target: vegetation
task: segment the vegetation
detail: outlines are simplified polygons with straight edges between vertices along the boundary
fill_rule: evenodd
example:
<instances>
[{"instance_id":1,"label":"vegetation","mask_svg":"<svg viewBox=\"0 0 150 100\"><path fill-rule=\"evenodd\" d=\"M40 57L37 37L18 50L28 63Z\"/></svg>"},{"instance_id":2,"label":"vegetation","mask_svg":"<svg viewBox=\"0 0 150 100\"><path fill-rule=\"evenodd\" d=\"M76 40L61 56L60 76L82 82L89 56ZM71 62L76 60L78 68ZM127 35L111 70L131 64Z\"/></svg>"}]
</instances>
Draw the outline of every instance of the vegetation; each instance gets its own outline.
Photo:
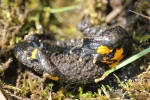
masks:
<instances>
[{"instance_id":1,"label":"vegetation","mask_svg":"<svg viewBox=\"0 0 150 100\"><path fill-rule=\"evenodd\" d=\"M18 100L27 99L36 100L34 99L49 100L60 100L75 99L75 98L83 100L118 100L122 99L141 100L145 100L150 98L150 57L150 22L149 24L150 18L147 16L150 16L150 1L148 0L107 0L42 0L0 0L0 62L0 99L6 98L11 100L13 99ZM64 41L73 38L81 38L82 36L81 32L76 28L77 23L84 19L84 18L89 16L90 20L93 25L99 25L106 28L112 27L116 25L119 25L125 28L133 39L133 49L131 53L132 57L130 57L119 65L103 74L105 76L100 78L101 82L100 82L95 85L90 84L85 86L80 86L75 88L70 86L67 90L66 87L62 87L58 84L48 80L44 82L41 76L22 65L16 60L13 54L13 49L15 44L23 40L24 36L30 32L39 30L39 26L42 26L50 38L55 40ZM138 13L132 13L129 9ZM120 71L116 71L117 68Z\"/></svg>"}]
</instances>

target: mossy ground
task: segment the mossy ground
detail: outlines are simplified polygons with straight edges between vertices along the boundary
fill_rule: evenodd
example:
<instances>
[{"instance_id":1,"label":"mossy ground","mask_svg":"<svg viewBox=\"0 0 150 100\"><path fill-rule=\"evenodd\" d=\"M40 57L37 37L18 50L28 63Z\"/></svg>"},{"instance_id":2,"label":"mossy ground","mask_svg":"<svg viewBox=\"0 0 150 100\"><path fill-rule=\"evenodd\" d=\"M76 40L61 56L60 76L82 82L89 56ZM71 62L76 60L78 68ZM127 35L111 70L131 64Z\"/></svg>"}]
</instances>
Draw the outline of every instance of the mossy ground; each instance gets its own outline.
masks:
<instances>
[{"instance_id":1,"label":"mossy ground","mask_svg":"<svg viewBox=\"0 0 150 100\"><path fill-rule=\"evenodd\" d=\"M64 41L73 38L80 38L83 36L76 27L77 23L84 19L84 17L89 16L90 20L93 25L100 25L107 28L119 25L125 28L133 39L133 49L130 55L133 55L149 47L150 45L150 19L145 18L131 12L128 9L135 11L146 16L150 16L150 0L126 0L121 2L118 0L70 0L57 0L53 1L49 0L45 1L37 0L27 0L23 1L15 0L0 0L0 12L1 10L0 19L0 72L1 76L0 89L2 93L0 93L5 95L5 97L11 100L23 100L21 99L28 100L40 100L48 100L58 100L65 99L63 100L73 99L77 98L83 100L113 100L128 99L143 100L150 99L150 53L132 63L117 71L114 73L118 76L116 77L112 74L108 76L105 80L97 84L89 84L85 86L76 86L76 88L72 87L73 86L62 87L57 83L48 80L44 82L41 76L25 66L18 62L15 58L13 54L13 49L16 43L22 40L27 33L31 31L35 31L39 25L42 25L44 29L47 36L51 39L55 40Z\"/></svg>"}]
</instances>

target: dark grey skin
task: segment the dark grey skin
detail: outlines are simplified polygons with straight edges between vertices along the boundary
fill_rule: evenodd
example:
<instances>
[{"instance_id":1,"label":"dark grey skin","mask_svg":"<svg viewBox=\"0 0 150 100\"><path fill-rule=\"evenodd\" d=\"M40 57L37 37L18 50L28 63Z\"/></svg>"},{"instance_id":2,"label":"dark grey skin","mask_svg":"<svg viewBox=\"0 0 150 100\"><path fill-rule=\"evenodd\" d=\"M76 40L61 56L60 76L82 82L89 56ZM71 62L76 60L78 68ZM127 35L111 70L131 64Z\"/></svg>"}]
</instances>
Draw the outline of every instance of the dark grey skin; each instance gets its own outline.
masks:
<instances>
[{"instance_id":1,"label":"dark grey skin","mask_svg":"<svg viewBox=\"0 0 150 100\"><path fill-rule=\"evenodd\" d=\"M97 53L97 48L102 45L107 47L112 50L114 50L118 47L121 48L122 44L124 44L130 48L131 47L131 43L130 39L131 40L128 34L122 27L118 26L114 27L115 28L108 29L102 32L101 29L100 29L96 27L91 26L91 24L89 23L85 23L83 22L78 25L78 26L81 31L83 31L84 34L88 34L86 35L88 36L82 39L82 43L79 44L81 45L78 45L72 48L70 52L73 53L74 50L82 48L82 52L80 56L81 61L85 56L90 55L94 56L93 57L93 61L94 60L96 61L101 59L106 55L100 54ZM88 32L94 34L93 36L89 36L88 33ZM125 40L128 39L128 41ZM111 52L110 55L112 55Z\"/></svg>"},{"instance_id":2,"label":"dark grey skin","mask_svg":"<svg viewBox=\"0 0 150 100\"><path fill-rule=\"evenodd\" d=\"M116 50L122 48L124 52L123 53L122 55L125 56L130 52L131 46L131 40L125 30L119 26L117 26L111 29L105 30L104 32L100 32L99 28L92 27L90 24L85 24L87 25L82 27L82 23L79 28L86 33L85 34L89 31L94 35L90 35L90 37L84 38L81 44L77 50L70 54L70 50L80 42L80 41L76 40L72 45L70 41L69 41L65 43L60 43L59 42L57 46L55 42L54 45L51 41L50 43L44 42L39 41L39 40L36 35L32 35L27 38L26 39L26 40L17 44L14 50L15 57L22 63L28 67L33 69L38 72L38 73L43 74L47 73L54 77L59 77L58 82L62 84L82 84L93 83L95 79L101 77L101 76L109 67L109 65L103 64L102 61L104 57L111 58L107 60L109 61L109 60L114 57ZM97 47L101 45L103 45L108 47L114 49L112 52L107 55L102 55L98 54L95 52ZM102 60L97 61L94 65L93 60L93 58L89 55L93 55L96 60L100 55ZM34 58L31 57L32 53L36 48L37 50L36 57ZM78 62L80 58L82 58L82 62ZM98 34L98 36L96 35L94 34ZM112 61L115 62L117 61Z\"/></svg>"},{"instance_id":3,"label":"dark grey skin","mask_svg":"<svg viewBox=\"0 0 150 100\"><path fill-rule=\"evenodd\" d=\"M108 68L108 65L102 64L103 63L93 64L90 56L84 58L83 62L79 62L78 60L80 55L80 50L73 54L71 54L70 55L69 50L64 50L65 49L64 47L60 47L56 45L51 46L50 44L48 47L48 44L44 43L41 42L37 43L34 41L24 41L16 45L14 52L15 55L18 60L22 63L28 67L33 69L39 73L41 74L48 73L53 76L59 78L58 82L62 84L83 84L90 83L94 82L95 79L99 77L104 73L105 69L104 67ZM31 57L31 54L34 49L38 49L37 53L36 54L36 59L30 58L29 60L29 57ZM37 45L36 47L36 44L40 44L39 46ZM67 49L67 47L65 48ZM58 47L58 51L57 49ZM28 53L25 53L26 52Z\"/></svg>"}]
</instances>

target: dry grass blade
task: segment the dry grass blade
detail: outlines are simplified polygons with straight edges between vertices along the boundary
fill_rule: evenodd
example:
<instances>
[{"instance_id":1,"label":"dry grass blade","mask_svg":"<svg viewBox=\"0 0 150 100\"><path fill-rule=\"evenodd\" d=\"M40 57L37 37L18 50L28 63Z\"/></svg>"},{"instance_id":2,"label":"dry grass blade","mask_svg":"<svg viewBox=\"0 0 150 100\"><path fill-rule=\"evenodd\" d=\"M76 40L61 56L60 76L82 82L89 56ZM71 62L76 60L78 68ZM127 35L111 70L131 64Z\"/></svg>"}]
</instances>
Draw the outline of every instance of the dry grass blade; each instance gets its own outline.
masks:
<instances>
[{"instance_id":1,"label":"dry grass blade","mask_svg":"<svg viewBox=\"0 0 150 100\"><path fill-rule=\"evenodd\" d=\"M146 18L150 20L150 17L144 15L134 11L130 10L129 11L139 15Z\"/></svg>"}]
</instances>

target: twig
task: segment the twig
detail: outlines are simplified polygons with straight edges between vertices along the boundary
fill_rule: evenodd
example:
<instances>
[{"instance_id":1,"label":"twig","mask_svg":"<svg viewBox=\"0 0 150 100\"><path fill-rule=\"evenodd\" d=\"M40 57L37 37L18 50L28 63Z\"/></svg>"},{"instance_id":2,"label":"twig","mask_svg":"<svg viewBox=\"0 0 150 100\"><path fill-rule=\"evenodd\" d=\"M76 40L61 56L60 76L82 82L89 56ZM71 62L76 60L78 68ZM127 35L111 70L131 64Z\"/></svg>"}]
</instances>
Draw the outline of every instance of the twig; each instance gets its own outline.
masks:
<instances>
[{"instance_id":1,"label":"twig","mask_svg":"<svg viewBox=\"0 0 150 100\"><path fill-rule=\"evenodd\" d=\"M150 20L150 17L144 15L134 11L130 10L129 11L139 15L146 18Z\"/></svg>"}]
</instances>

